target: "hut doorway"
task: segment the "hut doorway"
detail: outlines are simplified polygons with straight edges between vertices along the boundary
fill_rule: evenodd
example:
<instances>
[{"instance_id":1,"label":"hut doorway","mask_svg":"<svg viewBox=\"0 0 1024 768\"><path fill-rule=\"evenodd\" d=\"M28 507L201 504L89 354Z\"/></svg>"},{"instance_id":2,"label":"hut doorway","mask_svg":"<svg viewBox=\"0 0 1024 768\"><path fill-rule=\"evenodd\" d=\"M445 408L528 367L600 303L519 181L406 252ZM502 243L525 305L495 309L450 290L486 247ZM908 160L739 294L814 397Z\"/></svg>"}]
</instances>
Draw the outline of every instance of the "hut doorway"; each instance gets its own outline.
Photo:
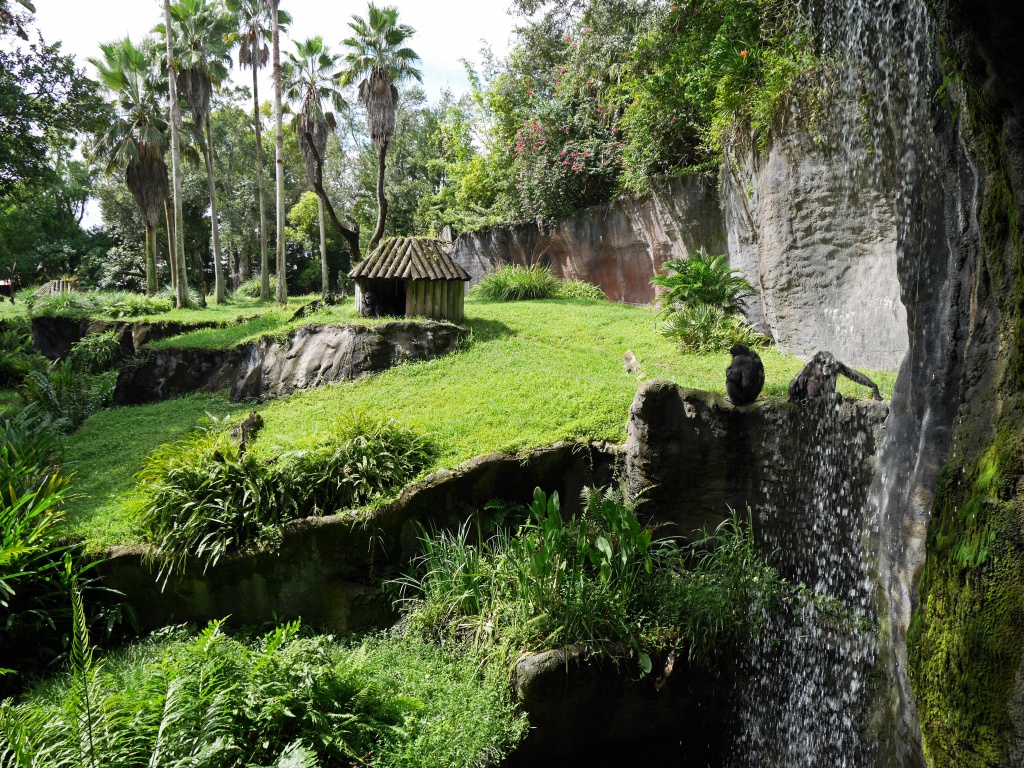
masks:
<instances>
[{"instance_id":1,"label":"hut doorway","mask_svg":"<svg viewBox=\"0 0 1024 768\"><path fill-rule=\"evenodd\" d=\"M407 286L405 281L397 279L371 279L359 286L359 311L363 316L372 317L387 316L400 317L406 315Z\"/></svg>"}]
</instances>

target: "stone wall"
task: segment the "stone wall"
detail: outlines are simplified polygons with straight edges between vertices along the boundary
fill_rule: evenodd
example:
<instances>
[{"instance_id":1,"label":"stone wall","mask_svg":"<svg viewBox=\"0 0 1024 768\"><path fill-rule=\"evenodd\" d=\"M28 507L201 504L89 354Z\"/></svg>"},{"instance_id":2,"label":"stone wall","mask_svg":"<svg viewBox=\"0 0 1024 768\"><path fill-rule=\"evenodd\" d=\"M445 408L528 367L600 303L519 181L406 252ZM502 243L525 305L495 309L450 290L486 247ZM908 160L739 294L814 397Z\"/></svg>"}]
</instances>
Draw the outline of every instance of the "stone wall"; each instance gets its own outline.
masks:
<instances>
[{"instance_id":1,"label":"stone wall","mask_svg":"<svg viewBox=\"0 0 1024 768\"><path fill-rule=\"evenodd\" d=\"M740 160L730 159L723 169L723 208L728 236L728 251L731 264L742 271L760 293L748 306L748 315L769 331L783 350L807 357L824 348L854 367L898 371L908 348L907 314L901 299L897 268L895 194L866 179L851 180L845 158L830 158L801 127L773 140L768 150L736 150Z\"/></svg>"},{"instance_id":2,"label":"stone wall","mask_svg":"<svg viewBox=\"0 0 1024 768\"><path fill-rule=\"evenodd\" d=\"M592 207L568 218L552 222L526 222L492 227L458 236L453 257L471 274L474 284L484 274L500 264L548 264L557 277L582 279L600 285L610 299L635 304L651 302L655 292L649 282L666 260L684 257L702 246L714 254L726 251L726 235L718 199L717 182L707 177L693 177L664 180L650 193L639 198L624 197L605 205Z\"/></svg>"}]
</instances>

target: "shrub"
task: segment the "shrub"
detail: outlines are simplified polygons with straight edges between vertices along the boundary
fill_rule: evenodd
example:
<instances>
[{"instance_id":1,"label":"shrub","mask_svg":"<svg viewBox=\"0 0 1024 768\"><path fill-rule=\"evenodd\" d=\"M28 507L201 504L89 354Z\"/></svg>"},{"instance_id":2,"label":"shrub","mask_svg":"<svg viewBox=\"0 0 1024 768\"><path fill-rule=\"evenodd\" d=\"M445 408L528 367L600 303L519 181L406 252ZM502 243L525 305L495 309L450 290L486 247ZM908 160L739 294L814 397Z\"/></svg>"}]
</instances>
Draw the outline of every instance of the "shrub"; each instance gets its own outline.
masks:
<instances>
[{"instance_id":1,"label":"shrub","mask_svg":"<svg viewBox=\"0 0 1024 768\"><path fill-rule=\"evenodd\" d=\"M683 351L699 353L711 353L726 351L735 343L743 343L750 347L765 346L770 343L770 338L759 332L741 317L729 315L719 307L706 304L688 304L680 306L670 313L662 328L662 334L676 340Z\"/></svg>"},{"instance_id":2,"label":"shrub","mask_svg":"<svg viewBox=\"0 0 1024 768\"><path fill-rule=\"evenodd\" d=\"M64 527L63 504L70 481L60 470L61 444L48 418L32 405L13 418L0 421L0 607L3 617L0 638L0 665L14 669L0 670L0 697L12 692L26 673L40 669L64 656L72 622L68 595L72 583L78 583L91 599L88 621L112 628L120 613L109 605L106 591L85 577L92 565L86 564L81 548L68 540Z\"/></svg>"},{"instance_id":3,"label":"shrub","mask_svg":"<svg viewBox=\"0 0 1024 768\"><path fill-rule=\"evenodd\" d=\"M656 540L650 528L639 523L632 505L620 493L588 491L584 495L584 512L566 522L561 515L557 493L549 497L537 488L529 520L514 535L503 531L489 538L472 537L468 524L454 533L422 534L423 552L412 575L393 582L409 609L409 627L430 637L463 638L475 646L492 647L504 658L515 659L520 652L578 643L609 650L630 646L649 672L649 650L683 648L692 653L709 653L716 645L753 627L751 616L784 597L797 593L755 551L750 527L734 520L690 550L669 539Z\"/></svg>"},{"instance_id":4,"label":"shrub","mask_svg":"<svg viewBox=\"0 0 1024 768\"><path fill-rule=\"evenodd\" d=\"M711 256L702 249L694 253L687 259L674 259L666 262L662 267L673 274L657 275L651 280L651 284L668 289L657 298L666 311L672 312L678 305L703 304L720 308L728 314L734 314L740 310L740 301L744 298L756 294L756 290L742 276L741 272L730 267L726 255Z\"/></svg>"},{"instance_id":5,"label":"shrub","mask_svg":"<svg viewBox=\"0 0 1024 768\"><path fill-rule=\"evenodd\" d=\"M484 276L473 289L474 293L486 299L496 301L511 301L553 298L558 295L559 281L553 277L548 267L536 265L529 267L524 267L517 265L508 265L496 269Z\"/></svg>"},{"instance_id":6,"label":"shrub","mask_svg":"<svg viewBox=\"0 0 1024 768\"><path fill-rule=\"evenodd\" d=\"M123 353L120 342L119 335L115 330L108 332L89 334L73 344L68 359L73 369L84 374L93 375L105 372L121 360Z\"/></svg>"},{"instance_id":7,"label":"shrub","mask_svg":"<svg viewBox=\"0 0 1024 768\"><path fill-rule=\"evenodd\" d=\"M98 294L97 303L99 313L105 316L120 319L164 313L170 311L174 306L174 301L155 296L150 297L128 291L119 291Z\"/></svg>"},{"instance_id":8,"label":"shrub","mask_svg":"<svg viewBox=\"0 0 1024 768\"><path fill-rule=\"evenodd\" d=\"M182 568L188 555L198 556L208 566L216 563L226 552L252 544L266 537L281 521L274 493L267 482L265 466L249 453L241 452L226 432L211 428L159 448L148 457L135 477L138 490L143 494L138 507L141 520L156 545L155 555L160 561L162 579Z\"/></svg>"},{"instance_id":9,"label":"shrub","mask_svg":"<svg viewBox=\"0 0 1024 768\"><path fill-rule=\"evenodd\" d=\"M116 370L96 375L86 374L76 368L71 357L55 365L49 372L31 371L26 378L21 392L27 403L36 405L51 418L55 427L64 433L73 432L93 414L105 407L112 401L117 377Z\"/></svg>"},{"instance_id":10,"label":"shrub","mask_svg":"<svg viewBox=\"0 0 1024 768\"><path fill-rule=\"evenodd\" d=\"M221 423L158 449L146 459L137 476L137 513L156 545L155 555L161 562L162 578L181 570L188 556L196 556L209 568L227 552L273 541L281 524L295 518L332 513L372 502L407 484L429 464L435 450L424 439L390 421L356 419L314 449L282 453L269 464L240 449Z\"/></svg>"},{"instance_id":11,"label":"shrub","mask_svg":"<svg viewBox=\"0 0 1024 768\"><path fill-rule=\"evenodd\" d=\"M282 506L287 517L329 514L336 510L365 505L385 495L389 490L406 486L429 465L435 454L433 446L421 437L392 421L371 421L367 419L357 419L313 449L286 454L275 467L271 481L281 495Z\"/></svg>"},{"instance_id":12,"label":"shrub","mask_svg":"<svg viewBox=\"0 0 1024 768\"><path fill-rule=\"evenodd\" d=\"M19 703L8 700L0 704L0 762L15 761L19 765L73 765L88 768L137 768L141 766L300 767L356 765L464 768L497 764L523 734L526 726L509 701L506 681L478 671L476 663L408 639L390 636L371 638L357 646L340 644L328 636L309 635L296 622L251 639L229 637L216 622L193 637L180 627L164 630L137 646L95 663L86 636L77 635L75 661L68 672L36 688Z\"/></svg>"},{"instance_id":13,"label":"shrub","mask_svg":"<svg viewBox=\"0 0 1024 768\"><path fill-rule=\"evenodd\" d=\"M557 294L558 298L571 299L588 299L605 300L607 297L602 289L597 285L581 280L574 280L560 280L558 286Z\"/></svg>"},{"instance_id":14,"label":"shrub","mask_svg":"<svg viewBox=\"0 0 1024 768\"><path fill-rule=\"evenodd\" d=\"M15 318L5 322L0 334L0 388L9 388L18 385L30 371L44 369L47 364L46 359L32 351L31 345L30 326L26 318Z\"/></svg>"},{"instance_id":15,"label":"shrub","mask_svg":"<svg viewBox=\"0 0 1024 768\"><path fill-rule=\"evenodd\" d=\"M236 292L248 298L256 299L260 298L261 292L261 278L256 276L240 284Z\"/></svg>"},{"instance_id":16,"label":"shrub","mask_svg":"<svg viewBox=\"0 0 1024 768\"><path fill-rule=\"evenodd\" d=\"M107 316L120 319L167 312L173 308L173 301L159 297L150 297L129 291L68 291L34 299L31 304L32 314L36 316L67 317L73 319L80 319L91 316Z\"/></svg>"}]
</instances>

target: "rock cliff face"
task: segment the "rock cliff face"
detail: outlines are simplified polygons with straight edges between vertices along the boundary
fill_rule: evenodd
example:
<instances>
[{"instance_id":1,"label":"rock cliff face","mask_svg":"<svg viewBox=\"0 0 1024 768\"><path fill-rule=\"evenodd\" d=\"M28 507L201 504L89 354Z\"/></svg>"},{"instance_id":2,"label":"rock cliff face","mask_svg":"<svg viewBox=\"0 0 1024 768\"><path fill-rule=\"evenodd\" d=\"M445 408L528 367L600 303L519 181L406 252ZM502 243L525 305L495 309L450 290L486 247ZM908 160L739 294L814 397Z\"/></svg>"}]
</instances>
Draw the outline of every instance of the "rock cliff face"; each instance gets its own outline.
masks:
<instances>
[{"instance_id":1,"label":"rock cliff face","mask_svg":"<svg viewBox=\"0 0 1024 768\"><path fill-rule=\"evenodd\" d=\"M612 301L647 303L656 295L649 281L669 258L683 258L700 247L713 254L728 253L731 261L762 294L747 307L749 318L771 333L783 350L806 356L825 348L856 368L898 370L908 347L907 326L897 273L896 226L891 192L865 184L851 190L842 159L828 158L801 126L776 140L766 154L744 153L742 168L734 161L722 170L723 183L712 177L671 178L640 199L623 198L553 223L530 222L492 227L458 237L454 256L476 280L499 264L548 264L556 276L582 279L600 285Z\"/></svg>"},{"instance_id":2,"label":"rock cliff face","mask_svg":"<svg viewBox=\"0 0 1024 768\"><path fill-rule=\"evenodd\" d=\"M683 257L702 246L713 253L725 253L726 239L716 183L705 176L666 180L652 192L638 199L624 198L583 211L573 217L553 222L528 222L492 227L459 236L455 244L454 257L472 276L474 282L497 265L512 263L522 265L547 264L557 277L582 279L600 285L611 300L632 303L647 303L655 297L650 281L667 259Z\"/></svg>"},{"instance_id":3,"label":"rock cliff face","mask_svg":"<svg viewBox=\"0 0 1024 768\"><path fill-rule=\"evenodd\" d=\"M728 236L728 258L761 293L748 306L748 316L769 330L782 349L807 357L825 348L847 363L869 369L898 370L908 349L907 314L901 299L897 272L896 223L893 192L864 179L851 183L846 158L828 156L801 127L775 139L766 151L738 150L742 163L731 157L723 169L723 208Z\"/></svg>"},{"instance_id":4,"label":"rock cliff face","mask_svg":"<svg viewBox=\"0 0 1024 768\"><path fill-rule=\"evenodd\" d=\"M313 324L300 328L284 341L268 337L231 349L162 349L148 352L119 373L114 399L119 406L164 400L197 390L217 391L228 389L233 400L275 398L298 390L317 387L382 371L404 362L428 360L454 352L466 335L465 329L448 323L400 321L373 326L351 325L338 326Z\"/></svg>"},{"instance_id":5,"label":"rock cliff face","mask_svg":"<svg viewBox=\"0 0 1024 768\"><path fill-rule=\"evenodd\" d=\"M187 323L163 321L150 322L107 320L91 318L77 319L41 316L32 319L31 337L34 350L52 360L61 360L70 353L72 345L88 335L97 333L116 332L125 356L131 356L138 353L143 344L204 328L221 327L226 323L214 322Z\"/></svg>"}]
</instances>

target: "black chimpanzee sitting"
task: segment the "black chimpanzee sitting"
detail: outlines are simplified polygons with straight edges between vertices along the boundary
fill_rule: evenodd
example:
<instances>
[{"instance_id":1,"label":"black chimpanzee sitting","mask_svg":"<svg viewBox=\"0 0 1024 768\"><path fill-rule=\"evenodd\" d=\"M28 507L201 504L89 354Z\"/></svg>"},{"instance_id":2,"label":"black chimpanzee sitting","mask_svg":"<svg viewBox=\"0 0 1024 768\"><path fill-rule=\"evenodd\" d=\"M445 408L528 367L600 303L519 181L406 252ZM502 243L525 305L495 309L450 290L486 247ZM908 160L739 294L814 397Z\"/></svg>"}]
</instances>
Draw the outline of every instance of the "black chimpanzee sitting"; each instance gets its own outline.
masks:
<instances>
[{"instance_id":1,"label":"black chimpanzee sitting","mask_svg":"<svg viewBox=\"0 0 1024 768\"><path fill-rule=\"evenodd\" d=\"M802 404L812 400L823 399L834 399L841 403L842 397L836 391L837 375L842 375L857 383L869 387L875 400L882 399L877 385L863 374L846 366L831 353L826 351L818 351L789 384L789 402Z\"/></svg>"},{"instance_id":2,"label":"black chimpanzee sitting","mask_svg":"<svg viewBox=\"0 0 1024 768\"><path fill-rule=\"evenodd\" d=\"M733 359L726 371L726 388L730 401L735 405L739 406L746 405L755 401L762 390L765 380L765 373L763 364L758 354L743 344L736 344L730 349Z\"/></svg>"}]
</instances>

